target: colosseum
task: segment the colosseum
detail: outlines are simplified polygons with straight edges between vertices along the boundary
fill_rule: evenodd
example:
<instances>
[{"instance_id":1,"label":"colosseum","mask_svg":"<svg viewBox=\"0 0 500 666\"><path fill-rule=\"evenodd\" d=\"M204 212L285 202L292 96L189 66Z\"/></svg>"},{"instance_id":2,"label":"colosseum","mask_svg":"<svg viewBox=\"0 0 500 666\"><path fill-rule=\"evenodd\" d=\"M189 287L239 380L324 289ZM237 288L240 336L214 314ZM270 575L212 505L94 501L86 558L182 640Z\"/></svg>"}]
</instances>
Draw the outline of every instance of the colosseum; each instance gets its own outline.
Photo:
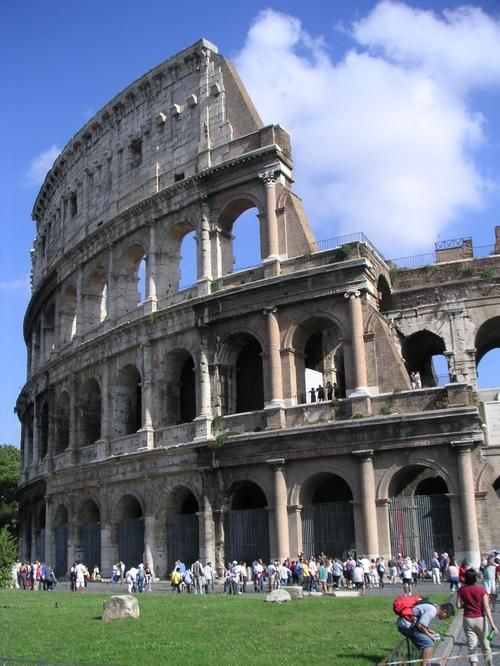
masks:
<instances>
[{"instance_id":1,"label":"colosseum","mask_svg":"<svg viewBox=\"0 0 500 666\"><path fill-rule=\"evenodd\" d=\"M113 562L148 562L163 578L176 560L210 560L220 571L227 560L269 559L323 552L337 557L349 552L388 557L399 552L429 559L433 550L445 550L476 563L481 552L500 545L500 390L477 390L477 365L487 352L500 345L500 227L488 252L477 252L470 239L438 244L426 262L387 260L361 232L325 241L316 240L294 188L290 135L279 125L264 126L233 65L209 42L202 39L145 74L106 104L68 143L48 173L33 207L36 237L32 251L32 294L23 325L28 354L27 379L15 405L22 425L19 494L21 522L20 557L51 562L60 577L77 558L109 575ZM261 253L253 267L236 271L238 230L251 210ZM185 242L193 238L192 283L185 286ZM444 379L435 369L436 356L445 360L447 370Z\"/></svg>"}]
</instances>

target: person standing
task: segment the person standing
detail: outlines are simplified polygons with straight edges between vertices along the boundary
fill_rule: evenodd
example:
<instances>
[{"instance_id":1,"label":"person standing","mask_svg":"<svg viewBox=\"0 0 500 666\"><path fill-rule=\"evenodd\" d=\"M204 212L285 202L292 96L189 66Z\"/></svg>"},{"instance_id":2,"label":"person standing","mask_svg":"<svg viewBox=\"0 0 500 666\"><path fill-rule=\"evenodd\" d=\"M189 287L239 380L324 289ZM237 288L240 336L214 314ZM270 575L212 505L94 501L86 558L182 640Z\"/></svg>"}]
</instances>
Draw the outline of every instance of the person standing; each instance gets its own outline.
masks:
<instances>
[{"instance_id":1,"label":"person standing","mask_svg":"<svg viewBox=\"0 0 500 666\"><path fill-rule=\"evenodd\" d=\"M434 552L431 562L432 580L433 584L441 584L441 573L439 557L438 553Z\"/></svg>"},{"instance_id":2,"label":"person standing","mask_svg":"<svg viewBox=\"0 0 500 666\"><path fill-rule=\"evenodd\" d=\"M464 609L463 626L466 638L470 664L478 664L476 649L479 640L487 665L493 666L493 660L490 643L487 637L488 631L488 621L492 630L497 631L490 608L487 590L477 584L477 572L471 568L465 571L464 578L465 585L459 589L457 597L457 607Z\"/></svg>"},{"instance_id":3,"label":"person standing","mask_svg":"<svg viewBox=\"0 0 500 666\"><path fill-rule=\"evenodd\" d=\"M496 563L493 555L490 555L487 560L486 565L483 571L483 581L485 589L489 596L490 603L493 610L495 609L497 595L496 582L496 578L497 572L496 567Z\"/></svg>"}]
</instances>

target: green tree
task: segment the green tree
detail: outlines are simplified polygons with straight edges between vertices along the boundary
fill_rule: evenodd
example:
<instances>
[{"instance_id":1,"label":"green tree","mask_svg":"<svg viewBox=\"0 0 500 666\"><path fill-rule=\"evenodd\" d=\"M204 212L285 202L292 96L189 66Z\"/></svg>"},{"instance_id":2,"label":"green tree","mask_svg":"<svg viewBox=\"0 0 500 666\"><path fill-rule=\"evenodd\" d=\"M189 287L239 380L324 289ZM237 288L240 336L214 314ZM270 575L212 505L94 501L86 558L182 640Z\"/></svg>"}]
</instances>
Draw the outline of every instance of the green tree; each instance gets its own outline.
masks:
<instances>
[{"instance_id":1,"label":"green tree","mask_svg":"<svg viewBox=\"0 0 500 666\"><path fill-rule=\"evenodd\" d=\"M4 587L10 583L12 566L17 561L17 542L14 536L12 535L7 527L3 527L0 531L0 588Z\"/></svg>"},{"instance_id":2,"label":"green tree","mask_svg":"<svg viewBox=\"0 0 500 666\"><path fill-rule=\"evenodd\" d=\"M20 472L20 450L11 445L5 444L0 446L0 528L7 527L14 536L17 530L18 506L16 499L17 485Z\"/></svg>"}]
</instances>

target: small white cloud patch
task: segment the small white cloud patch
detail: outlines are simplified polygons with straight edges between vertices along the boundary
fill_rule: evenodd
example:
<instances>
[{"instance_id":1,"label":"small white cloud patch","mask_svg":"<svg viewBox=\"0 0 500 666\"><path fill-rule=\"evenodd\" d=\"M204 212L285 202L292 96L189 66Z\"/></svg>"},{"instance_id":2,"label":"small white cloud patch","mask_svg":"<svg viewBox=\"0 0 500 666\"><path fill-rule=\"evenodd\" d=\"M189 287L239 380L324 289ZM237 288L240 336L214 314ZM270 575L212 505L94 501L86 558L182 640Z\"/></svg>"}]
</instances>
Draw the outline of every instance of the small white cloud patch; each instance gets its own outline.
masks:
<instances>
[{"instance_id":1,"label":"small white cloud patch","mask_svg":"<svg viewBox=\"0 0 500 666\"><path fill-rule=\"evenodd\" d=\"M30 162L27 174L27 183L31 186L40 186L42 183L47 173L62 150L58 146L54 145L47 150L34 157Z\"/></svg>"}]
</instances>

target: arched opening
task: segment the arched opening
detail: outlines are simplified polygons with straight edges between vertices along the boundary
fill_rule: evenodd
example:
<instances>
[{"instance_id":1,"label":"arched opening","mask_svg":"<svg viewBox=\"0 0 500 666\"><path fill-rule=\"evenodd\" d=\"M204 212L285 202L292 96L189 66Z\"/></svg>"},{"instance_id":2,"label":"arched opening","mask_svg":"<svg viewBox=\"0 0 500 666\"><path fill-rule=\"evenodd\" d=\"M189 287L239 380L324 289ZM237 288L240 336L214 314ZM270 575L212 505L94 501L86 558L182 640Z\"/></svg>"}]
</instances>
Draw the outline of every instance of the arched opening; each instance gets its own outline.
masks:
<instances>
[{"instance_id":1,"label":"arched opening","mask_svg":"<svg viewBox=\"0 0 500 666\"><path fill-rule=\"evenodd\" d=\"M127 495L121 498L117 507L116 513L118 521L118 552L119 560L125 563L127 569L142 562L144 549L144 521L143 512L141 506L136 498L130 495Z\"/></svg>"},{"instance_id":2,"label":"arched opening","mask_svg":"<svg viewBox=\"0 0 500 666\"><path fill-rule=\"evenodd\" d=\"M304 553L308 556L316 556L322 552L333 557L342 557L348 554L354 554L356 548L353 509L352 503L353 499L352 491L346 481L337 475L325 473L314 477L305 484L302 493L302 546Z\"/></svg>"},{"instance_id":3,"label":"arched opening","mask_svg":"<svg viewBox=\"0 0 500 666\"><path fill-rule=\"evenodd\" d=\"M80 445L83 446L94 443L101 438L101 393L99 385L95 378L90 378L85 383L82 390L80 399L81 429L81 441Z\"/></svg>"},{"instance_id":4,"label":"arched opening","mask_svg":"<svg viewBox=\"0 0 500 666\"><path fill-rule=\"evenodd\" d=\"M101 570L101 536L100 513L98 506L94 501L89 499L83 505L80 511L80 531L82 558L91 572L96 565Z\"/></svg>"},{"instance_id":5,"label":"arched opening","mask_svg":"<svg viewBox=\"0 0 500 666\"><path fill-rule=\"evenodd\" d=\"M269 560L270 555L268 513L266 508L268 504L265 495L259 486L252 482L246 481L237 484L233 489L230 499L230 508L225 517L225 556L227 561L235 560L250 563L255 559L261 558L265 561Z\"/></svg>"},{"instance_id":6,"label":"arched opening","mask_svg":"<svg viewBox=\"0 0 500 666\"><path fill-rule=\"evenodd\" d=\"M142 245L138 243L133 243L123 254L118 267L119 273L117 277L117 284L119 284L119 293L111 295L115 298L117 316L120 317L130 312L134 312L140 303L144 300L145 294L145 251ZM141 286L139 272L142 264L144 273ZM139 290L141 287L143 294Z\"/></svg>"},{"instance_id":7,"label":"arched opening","mask_svg":"<svg viewBox=\"0 0 500 666\"><path fill-rule=\"evenodd\" d=\"M195 418L196 414L196 384L195 367L193 359L187 350L181 349L171 351L167 358L167 389L166 412L163 420L167 425L171 425L189 422Z\"/></svg>"},{"instance_id":8,"label":"arched opening","mask_svg":"<svg viewBox=\"0 0 500 666\"><path fill-rule=\"evenodd\" d=\"M147 276L147 269L146 258L147 257L143 256L139 263L138 270L137 285L139 301L138 305L141 305L146 300L147 296L147 282L146 284Z\"/></svg>"},{"instance_id":9,"label":"arched opening","mask_svg":"<svg viewBox=\"0 0 500 666\"><path fill-rule=\"evenodd\" d=\"M85 330L91 330L103 322L107 315L107 302L106 298L107 290L107 276L105 271L102 267L98 267L92 272L84 282L82 297L83 320Z\"/></svg>"},{"instance_id":10,"label":"arched opening","mask_svg":"<svg viewBox=\"0 0 500 666\"><path fill-rule=\"evenodd\" d=\"M500 387L500 317L493 317L481 325L476 335L475 345L476 349L477 377L478 387L482 389L487 388L495 388Z\"/></svg>"},{"instance_id":11,"label":"arched opening","mask_svg":"<svg viewBox=\"0 0 500 666\"><path fill-rule=\"evenodd\" d=\"M346 381L344 365L344 353L341 334L339 328L331 321L325 318L316 317L309 320L301 325L297 330L294 336L293 346L297 350L296 363L297 403L313 402L324 399L343 398L346 394Z\"/></svg>"},{"instance_id":12,"label":"arched opening","mask_svg":"<svg viewBox=\"0 0 500 666\"><path fill-rule=\"evenodd\" d=\"M253 207L243 212L234 222L232 227L233 245L232 250L234 259L233 270L238 271L260 265L261 261L260 232L260 226L259 213L257 208Z\"/></svg>"},{"instance_id":13,"label":"arched opening","mask_svg":"<svg viewBox=\"0 0 500 666\"><path fill-rule=\"evenodd\" d=\"M259 213L253 201L242 197L230 203L223 212L219 220L219 227L220 231L218 239L219 247L216 275L225 275L231 273L237 268L237 270L260 264L262 255Z\"/></svg>"},{"instance_id":14,"label":"arched opening","mask_svg":"<svg viewBox=\"0 0 500 666\"><path fill-rule=\"evenodd\" d=\"M382 312L388 311L392 309L392 297L390 287L386 278L384 275L380 275L377 282L378 303L379 311Z\"/></svg>"},{"instance_id":15,"label":"arched opening","mask_svg":"<svg viewBox=\"0 0 500 666\"><path fill-rule=\"evenodd\" d=\"M390 499L389 515L392 553L430 561L434 552L452 552L453 536L448 494L449 490L445 481L435 470L422 466L409 466L397 472L391 482L389 493Z\"/></svg>"},{"instance_id":16,"label":"arched opening","mask_svg":"<svg viewBox=\"0 0 500 666\"><path fill-rule=\"evenodd\" d=\"M66 343L72 340L76 333L77 305L77 294L76 289L73 285L69 285L65 290L60 309L60 339L62 344Z\"/></svg>"},{"instance_id":17,"label":"arched opening","mask_svg":"<svg viewBox=\"0 0 500 666\"><path fill-rule=\"evenodd\" d=\"M415 332L403 341L403 354L408 372L419 372L421 380L422 387L434 387L449 381L448 367L448 363L444 355L445 351L445 344L443 339L439 336L427 330ZM442 356L445 360L436 360L437 370L434 364L434 357Z\"/></svg>"},{"instance_id":18,"label":"arched opening","mask_svg":"<svg viewBox=\"0 0 500 666\"><path fill-rule=\"evenodd\" d=\"M179 275L179 289L182 289L192 285L197 281L197 250L196 233L192 231L184 236L181 243L180 248Z\"/></svg>"},{"instance_id":19,"label":"arched opening","mask_svg":"<svg viewBox=\"0 0 500 666\"><path fill-rule=\"evenodd\" d=\"M33 458L33 444L34 422L34 408L33 403L29 403L26 409L23 420L24 433L23 442L23 456L25 465L28 466L35 462Z\"/></svg>"},{"instance_id":20,"label":"arched opening","mask_svg":"<svg viewBox=\"0 0 500 666\"><path fill-rule=\"evenodd\" d=\"M51 303L45 308L44 319L45 347L45 357L48 359L55 348L55 307L54 303Z\"/></svg>"},{"instance_id":21,"label":"arched opening","mask_svg":"<svg viewBox=\"0 0 500 666\"><path fill-rule=\"evenodd\" d=\"M54 520L54 534L55 556L54 570L56 577L65 576L68 570L67 549L68 551L68 512L65 506L60 505L55 513Z\"/></svg>"},{"instance_id":22,"label":"arched opening","mask_svg":"<svg viewBox=\"0 0 500 666\"><path fill-rule=\"evenodd\" d=\"M500 477L498 477L494 482L493 484L493 488L498 498L500 499Z\"/></svg>"},{"instance_id":23,"label":"arched opening","mask_svg":"<svg viewBox=\"0 0 500 666\"><path fill-rule=\"evenodd\" d=\"M263 409L264 404L263 381L262 352L261 346L255 338L250 338L242 347L237 357L236 366L236 413L258 410Z\"/></svg>"},{"instance_id":24,"label":"arched opening","mask_svg":"<svg viewBox=\"0 0 500 666\"><path fill-rule=\"evenodd\" d=\"M166 533L167 537L168 573L172 570L175 562L179 560L189 566L199 557L199 520L198 515L199 507L197 499L191 491L184 487L177 487L169 497L167 509L167 520Z\"/></svg>"},{"instance_id":25,"label":"arched opening","mask_svg":"<svg viewBox=\"0 0 500 666\"><path fill-rule=\"evenodd\" d=\"M113 429L115 437L123 436L135 433L142 427L142 392L141 377L139 372L135 366L131 365L127 365L118 372L113 395Z\"/></svg>"},{"instance_id":26,"label":"arched opening","mask_svg":"<svg viewBox=\"0 0 500 666\"><path fill-rule=\"evenodd\" d=\"M226 341L220 363L218 367L222 414L231 414L264 409L264 392L262 350L260 343L254 338L246 334L238 334L233 336Z\"/></svg>"},{"instance_id":27,"label":"arched opening","mask_svg":"<svg viewBox=\"0 0 500 666\"><path fill-rule=\"evenodd\" d=\"M63 391L60 396L57 404L55 416L55 455L62 453L69 445L70 425L70 398L67 392Z\"/></svg>"},{"instance_id":28,"label":"arched opening","mask_svg":"<svg viewBox=\"0 0 500 666\"><path fill-rule=\"evenodd\" d=\"M42 500L39 504L36 511L36 522L35 526L36 542L36 556L41 562L45 561L45 537L46 517L45 504Z\"/></svg>"}]
</instances>

